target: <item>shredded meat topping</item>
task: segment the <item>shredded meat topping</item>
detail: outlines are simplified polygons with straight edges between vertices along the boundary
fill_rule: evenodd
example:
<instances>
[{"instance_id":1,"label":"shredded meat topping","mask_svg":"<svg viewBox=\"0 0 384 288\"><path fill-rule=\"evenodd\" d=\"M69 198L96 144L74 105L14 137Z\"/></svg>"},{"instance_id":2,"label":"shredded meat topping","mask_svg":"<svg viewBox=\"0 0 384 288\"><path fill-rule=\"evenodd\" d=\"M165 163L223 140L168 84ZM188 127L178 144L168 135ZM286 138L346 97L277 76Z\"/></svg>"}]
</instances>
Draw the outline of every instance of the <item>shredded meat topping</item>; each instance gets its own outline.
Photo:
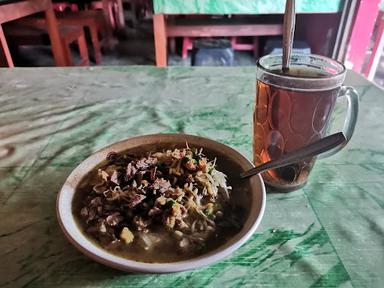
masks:
<instances>
[{"instance_id":1,"label":"shredded meat topping","mask_svg":"<svg viewBox=\"0 0 384 288\"><path fill-rule=\"evenodd\" d=\"M204 245L204 241L216 232L216 219L223 218L223 206L228 202L231 189L226 183L226 176L216 169L216 160L209 161L201 150L187 148L170 150L153 153L146 157L137 158L113 152L109 153L107 157L108 164L97 170L98 183L91 188L80 209L79 214L86 224L86 231L95 237L106 249L113 249L139 241L146 250L157 243L151 233L155 227L164 227L176 242L175 246L183 252L195 246Z\"/></svg>"}]
</instances>

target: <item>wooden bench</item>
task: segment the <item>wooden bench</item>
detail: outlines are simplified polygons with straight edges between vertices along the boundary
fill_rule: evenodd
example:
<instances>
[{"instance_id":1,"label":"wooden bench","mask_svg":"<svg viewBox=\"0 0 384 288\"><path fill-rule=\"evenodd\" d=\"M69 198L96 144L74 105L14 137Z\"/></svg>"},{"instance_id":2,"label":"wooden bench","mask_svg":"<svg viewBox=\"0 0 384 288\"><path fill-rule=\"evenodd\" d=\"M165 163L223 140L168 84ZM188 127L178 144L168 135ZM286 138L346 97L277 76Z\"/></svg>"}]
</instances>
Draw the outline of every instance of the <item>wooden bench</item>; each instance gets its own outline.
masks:
<instances>
[{"instance_id":1,"label":"wooden bench","mask_svg":"<svg viewBox=\"0 0 384 288\"><path fill-rule=\"evenodd\" d=\"M47 28L43 25L38 27L38 26L25 25L25 24L15 22L5 25L4 29L7 37L13 45L45 45L50 44ZM60 40L63 46L64 52L64 56L67 63L71 66L73 66L72 55L71 56L70 44L76 42L79 48L80 56L80 63L78 63L78 66L88 66L89 62L88 51L82 27L74 26L59 26L59 34Z\"/></svg>"},{"instance_id":2,"label":"wooden bench","mask_svg":"<svg viewBox=\"0 0 384 288\"><path fill-rule=\"evenodd\" d=\"M102 11L96 11L88 10L84 11L65 13L56 13L58 23L60 24L81 26L89 30L91 40L94 53L94 59L96 64L101 64L102 60L101 45L99 38L100 34L104 39L108 34L106 30L107 29L104 17Z\"/></svg>"},{"instance_id":3,"label":"wooden bench","mask_svg":"<svg viewBox=\"0 0 384 288\"><path fill-rule=\"evenodd\" d=\"M282 35L283 31L283 24L269 23L252 23L242 22L244 19L230 19L230 25L228 19L210 19L205 21L202 19L192 19L193 21L190 19L178 21L171 18L166 20L164 14L154 14L154 27L156 58L156 65L162 67L167 66L167 42L168 38L181 37L185 37L183 48L183 52L185 57L186 50L191 48L191 42L190 38L207 37L231 37L232 43L238 45L233 39L236 37L248 36L252 37L267 36ZM240 49L249 49L249 46L240 46ZM257 46L257 39L252 45ZM257 51L257 47L253 49Z\"/></svg>"},{"instance_id":4,"label":"wooden bench","mask_svg":"<svg viewBox=\"0 0 384 288\"><path fill-rule=\"evenodd\" d=\"M101 45L99 38L101 34L103 38L107 36L106 25L104 17L102 11L98 11L86 10L87 11L69 12L56 12L56 16L57 22L59 26L75 26L88 29L92 43L94 60L96 64L101 64L102 60ZM30 17L19 20L19 23L30 26L44 26L46 22L44 18Z\"/></svg>"}]
</instances>

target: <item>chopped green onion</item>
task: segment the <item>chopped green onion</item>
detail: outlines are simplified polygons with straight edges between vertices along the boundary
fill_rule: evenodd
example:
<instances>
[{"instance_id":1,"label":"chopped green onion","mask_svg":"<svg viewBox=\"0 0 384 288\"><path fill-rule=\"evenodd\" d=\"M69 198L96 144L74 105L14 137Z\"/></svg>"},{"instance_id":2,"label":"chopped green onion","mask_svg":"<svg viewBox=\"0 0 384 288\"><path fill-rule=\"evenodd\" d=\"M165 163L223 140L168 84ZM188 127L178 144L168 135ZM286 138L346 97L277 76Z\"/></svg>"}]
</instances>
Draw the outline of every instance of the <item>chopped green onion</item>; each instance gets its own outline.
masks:
<instances>
[{"instance_id":1,"label":"chopped green onion","mask_svg":"<svg viewBox=\"0 0 384 288\"><path fill-rule=\"evenodd\" d=\"M176 202L174 199L170 199L166 202L172 206L175 204L177 204L177 200Z\"/></svg>"}]
</instances>

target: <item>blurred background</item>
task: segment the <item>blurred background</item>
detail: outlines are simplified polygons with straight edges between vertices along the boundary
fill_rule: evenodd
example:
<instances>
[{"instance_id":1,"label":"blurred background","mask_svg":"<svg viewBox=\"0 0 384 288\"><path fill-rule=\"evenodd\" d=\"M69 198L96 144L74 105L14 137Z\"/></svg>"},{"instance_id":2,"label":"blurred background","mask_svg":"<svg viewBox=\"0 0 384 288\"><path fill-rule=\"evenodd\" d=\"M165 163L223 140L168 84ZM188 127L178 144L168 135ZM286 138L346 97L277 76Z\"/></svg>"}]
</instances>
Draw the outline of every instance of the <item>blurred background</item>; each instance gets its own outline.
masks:
<instances>
[{"instance_id":1,"label":"blurred background","mask_svg":"<svg viewBox=\"0 0 384 288\"><path fill-rule=\"evenodd\" d=\"M253 0L196 0L192 1L178 0L72 0L65 1L36 0L0 0L0 65L7 67L19 66L26 67L53 66L132 65L183 66L253 66L257 58L267 54L281 52L282 27L285 1ZM313 53L328 56L343 62L348 68L360 73L384 88L384 60L382 56L384 41L383 33L384 27L384 0L296 0L297 15L294 53Z\"/></svg>"}]
</instances>

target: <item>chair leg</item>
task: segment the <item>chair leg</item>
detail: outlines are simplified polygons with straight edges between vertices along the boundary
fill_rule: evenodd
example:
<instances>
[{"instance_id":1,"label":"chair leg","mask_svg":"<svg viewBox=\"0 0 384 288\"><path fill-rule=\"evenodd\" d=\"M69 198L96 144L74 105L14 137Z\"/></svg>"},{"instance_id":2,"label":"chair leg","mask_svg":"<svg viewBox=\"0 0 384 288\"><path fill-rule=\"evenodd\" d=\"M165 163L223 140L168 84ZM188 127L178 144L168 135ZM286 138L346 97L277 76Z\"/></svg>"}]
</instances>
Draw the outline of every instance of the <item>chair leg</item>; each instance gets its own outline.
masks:
<instances>
[{"instance_id":1,"label":"chair leg","mask_svg":"<svg viewBox=\"0 0 384 288\"><path fill-rule=\"evenodd\" d=\"M188 56L188 49L192 49L192 43L191 38L187 37L183 37L182 54L182 59L186 59Z\"/></svg>"},{"instance_id":2,"label":"chair leg","mask_svg":"<svg viewBox=\"0 0 384 288\"><path fill-rule=\"evenodd\" d=\"M67 65L68 66L73 66L73 64L71 52L70 47L70 43L66 42L67 41L62 41L62 45L64 54L64 58Z\"/></svg>"},{"instance_id":3,"label":"chair leg","mask_svg":"<svg viewBox=\"0 0 384 288\"><path fill-rule=\"evenodd\" d=\"M122 29L125 27L125 23L124 12L122 0L117 0L116 3L115 7L116 21L116 25L118 29Z\"/></svg>"},{"instance_id":4,"label":"chair leg","mask_svg":"<svg viewBox=\"0 0 384 288\"><path fill-rule=\"evenodd\" d=\"M113 3L109 3L108 8L108 14L110 23L113 30L116 30L117 29L117 25L115 21L113 7Z\"/></svg>"},{"instance_id":5,"label":"chair leg","mask_svg":"<svg viewBox=\"0 0 384 288\"><path fill-rule=\"evenodd\" d=\"M171 53L174 54L176 53L176 39L174 37L170 37L168 41L169 41L169 48Z\"/></svg>"},{"instance_id":6,"label":"chair leg","mask_svg":"<svg viewBox=\"0 0 384 288\"><path fill-rule=\"evenodd\" d=\"M63 50L67 49L61 46L62 42L60 39L60 36L58 28L57 21L55 14L53 10L51 1L49 1L49 3L48 7L45 11L45 19L47 24L48 32L51 44L52 50L53 55L55 60L56 66L67 66L71 64L65 62L66 56L65 57L66 52Z\"/></svg>"},{"instance_id":7,"label":"chair leg","mask_svg":"<svg viewBox=\"0 0 384 288\"><path fill-rule=\"evenodd\" d=\"M93 48L94 52L94 57L96 65L97 64L101 64L101 57L102 57L101 53L101 49L99 40L98 35L98 30L96 26L94 25L89 26L89 27L91 38Z\"/></svg>"},{"instance_id":8,"label":"chair leg","mask_svg":"<svg viewBox=\"0 0 384 288\"><path fill-rule=\"evenodd\" d=\"M9 49L3 30L1 24L0 25L0 67L8 67L13 68L14 66L14 64Z\"/></svg>"},{"instance_id":9,"label":"chair leg","mask_svg":"<svg viewBox=\"0 0 384 288\"><path fill-rule=\"evenodd\" d=\"M82 34L77 40L80 53L81 63L80 61L80 66L89 66L89 60L88 49L84 34L83 32Z\"/></svg>"},{"instance_id":10,"label":"chair leg","mask_svg":"<svg viewBox=\"0 0 384 288\"><path fill-rule=\"evenodd\" d=\"M230 40L232 49L235 50L236 44L237 43L236 39L237 41L236 37L231 37Z\"/></svg>"},{"instance_id":11,"label":"chair leg","mask_svg":"<svg viewBox=\"0 0 384 288\"><path fill-rule=\"evenodd\" d=\"M113 15L111 16L112 11L111 10L110 0L102 0L101 6L99 6L102 9L104 18L103 29L103 34L102 45L104 49L112 51L113 49L117 43L117 41L114 37L113 35L114 25ZM93 6L94 10L97 6ZM96 3L98 2L93 2Z\"/></svg>"},{"instance_id":12,"label":"chair leg","mask_svg":"<svg viewBox=\"0 0 384 288\"><path fill-rule=\"evenodd\" d=\"M138 24L139 21L138 20L137 13L136 15L137 9L137 4L135 0L131 0L133 1L130 1L131 9L131 19L133 28L136 28Z\"/></svg>"}]
</instances>

